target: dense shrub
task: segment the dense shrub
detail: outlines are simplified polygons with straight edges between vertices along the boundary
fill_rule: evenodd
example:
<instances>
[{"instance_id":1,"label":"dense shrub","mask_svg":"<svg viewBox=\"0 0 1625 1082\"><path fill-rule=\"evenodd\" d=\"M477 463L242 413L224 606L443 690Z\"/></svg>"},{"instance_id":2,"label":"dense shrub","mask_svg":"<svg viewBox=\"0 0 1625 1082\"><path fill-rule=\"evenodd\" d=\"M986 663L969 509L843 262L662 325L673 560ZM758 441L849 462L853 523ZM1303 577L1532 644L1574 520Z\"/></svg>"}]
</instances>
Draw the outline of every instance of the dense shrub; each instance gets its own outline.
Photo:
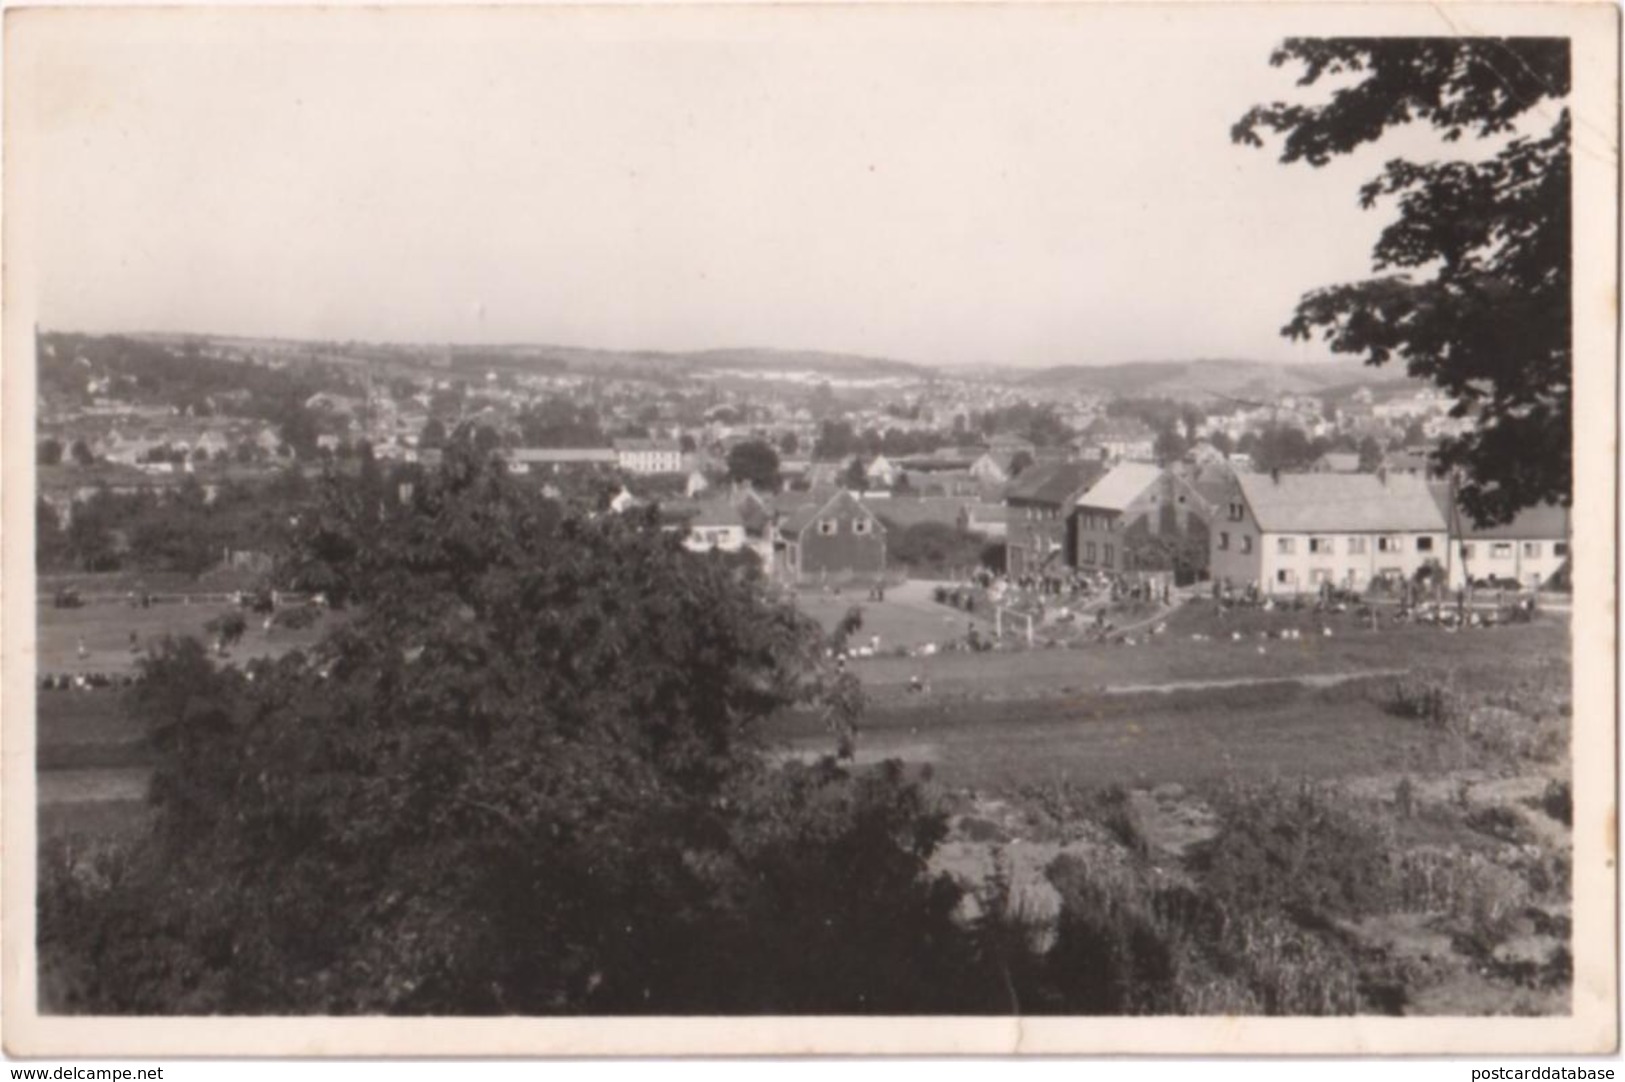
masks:
<instances>
[{"instance_id":1,"label":"dense shrub","mask_svg":"<svg viewBox=\"0 0 1625 1082\"><path fill-rule=\"evenodd\" d=\"M1193 851L1192 864L1206 889L1224 904L1237 909L1260 905L1275 905L1299 920L1314 923L1333 916L1381 911L1393 900L1393 886L1389 855L1394 846L1389 826L1372 814L1363 813L1306 783L1295 787L1273 785L1224 791L1214 801L1220 824L1219 834Z\"/></svg>"},{"instance_id":2,"label":"dense shrub","mask_svg":"<svg viewBox=\"0 0 1625 1082\"><path fill-rule=\"evenodd\" d=\"M984 535L963 530L949 523L927 521L901 527L894 523L887 523L887 559L906 567L916 576L940 576L956 571L962 573L981 565L983 548L987 540Z\"/></svg>"},{"instance_id":3,"label":"dense shrub","mask_svg":"<svg viewBox=\"0 0 1625 1082\"><path fill-rule=\"evenodd\" d=\"M1063 899L1056 944L1046 961L1050 979L1071 1012L1101 1014L1229 1014L1314 1015L1354 1013L1362 1008L1356 965L1340 941L1303 928L1286 915L1267 906L1230 905L1209 892L1172 882L1155 883L1129 869L1092 867L1075 858L1062 857L1051 868L1050 877Z\"/></svg>"},{"instance_id":4,"label":"dense shrub","mask_svg":"<svg viewBox=\"0 0 1625 1082\"><path fill-rule=\"evenodd\" d=\"M1464 940L1487 952L1507 936L1529 901L1530 889L1524 878L1481 853L1436 846L1423 846L1402 851L1395 857L1399 903L1407 911L1444 914Z\"/></svg>"},{"instance_id":5,"label":"dense shrub","mask_svg":"<svg viewBox=\"0 0 1625 1082\"><path fill-rule=\"evenodd\" d=\"M1396 679L1382 690L1380 701L1388 712L1399 717L1420 721L1434 728L1447 729L1460 723L1463 717L1464 707L1459 695L1448 686L1445 678L1430 674L1412 674Z\"/></svg>"}]
</instances>

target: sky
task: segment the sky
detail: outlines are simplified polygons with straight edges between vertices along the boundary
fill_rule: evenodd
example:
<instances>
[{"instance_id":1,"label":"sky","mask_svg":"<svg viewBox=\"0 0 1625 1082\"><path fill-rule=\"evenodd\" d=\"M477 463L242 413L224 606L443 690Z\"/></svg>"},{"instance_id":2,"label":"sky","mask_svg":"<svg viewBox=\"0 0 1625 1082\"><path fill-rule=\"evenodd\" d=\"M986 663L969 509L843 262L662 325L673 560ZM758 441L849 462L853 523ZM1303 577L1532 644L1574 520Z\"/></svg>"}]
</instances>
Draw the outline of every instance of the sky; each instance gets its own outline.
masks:
<instances>
[{"instance_id":1,"label":"sky","mask_svg":"<svg viewBox=\"0 0 1625 1082\"><path fill-rule=\"evenodd\" d=\"M934 364L1052 365L1211 357L1307 362L1328 354L1278 335L1302 291L1368 274L1370 249L1388 214L1358 209L1356 189L1394 149L1381 146L1318 170L1230 142L1229 128L1252 104L1294 95L1294 70L1269 67L1270 50L1293 27L1231 9L1196 13L996 6L961 8L785 8L53 13L13 26L7 62L13 129L7 164L36 176L34 280L43 328L100 332L149 330L399 341L513 342L672 350L746 346L834 350Z\"/></svg>"}]
</instances>

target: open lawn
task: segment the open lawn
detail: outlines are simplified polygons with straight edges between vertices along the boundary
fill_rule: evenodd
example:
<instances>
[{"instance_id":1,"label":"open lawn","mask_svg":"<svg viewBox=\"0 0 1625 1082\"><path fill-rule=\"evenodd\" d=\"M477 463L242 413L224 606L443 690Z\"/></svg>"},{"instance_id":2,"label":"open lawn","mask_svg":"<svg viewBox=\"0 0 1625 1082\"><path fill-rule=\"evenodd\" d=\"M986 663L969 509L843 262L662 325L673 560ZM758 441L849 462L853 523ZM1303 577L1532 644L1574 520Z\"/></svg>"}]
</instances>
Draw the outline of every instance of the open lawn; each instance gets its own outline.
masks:
<instances>
[{"instance_id":1,"label":"open lawn","mask_svg":"<svg viewBox=\"0 0 1625 1082\"><path fill-rule=\"evenodd\" d=\"M36 763L40 771L123 767L145 763L148 759L143 733L123 714L121 691L105 689L86 692L40 692L37 698Z\"/></svg>"},{"instance_id":2,"label":"open lawn","mask_svg":"<svg viewBox=\"0 0 1625 1082\"><path fill-rule=\"evenodd\" d=\"M872 709L861 723L858 747L861 761L897 758L914 765L928 765L942 784L984 792L1010 792L1025 785L1071 784L1083 787L1356 776L1397 771L1427 773L1472 765L1474 752L1445 735L1387 713L1356 684L1316 690L1287 682L1220 691L1180 691L1117 696L1078 695L1041 701L984 702L956 701ZM776 724L772 735L795 756L828 753L833 742L812 717L800 716Z\"/></svg>"},{"instance_id":3,"label":"open lawn","mask_svg":"<svg viewBox=\"0 0 1625 1082\"><path fill-rule=\"evenodd\" d=\"M984 634L993 626L990 612L986 617L972 616L932 600L931 592L937 584L925 581L909 581L887 590L884 603L867 600L867 590L847 590L838 595L809 591L798 594L795 603L800 610L815 618L827 629L833 628L851 607L859 607L863 616L863 626L856 638L858 644L867 644L873 635L880 635L882 652L899 647L911 648L925 644L964 640L969 624L974 621Z\"/></svg>"},{"instance_id":4,"label":"open lawn","mask_svg":"<svg viewBox=\"0 0 1625 1082\"><path fill-rule=\"evenodd\" d=\"M258 572L221 566L196 577L182 572L148 571L86 572L57 572L40 574L37 579L38 596L48 601L59 588L76 588L87 601L93 598L117 600L132 592L156 595L217 594L250 589L264 577Z\"/></svg>"},{"instance_id":5,"label":"open lawn","mask_svg":"<svg viewBox=\"0 0 1625 1082\"><path fill-rule=\"evenodd\" d=\"M204 629L205 622L233 608L228 604L159 603L147 608L111 603L59 609L47 602L37 606L37 671L41 674L120 673L132 670L140 656L131 650L130 635L135 632L138 645L150 644L165 635L179 636L192 635L208 643L210 637ZM307 647L319 639L334 617L329 614L309 627L296 631L278 627L268 633L262 628L264 617L246 612L249 631L231 653L238 659L277 655L297 647ZM88 656L80 659L77 646L82 639Z\"/></svg>"},{"instance_id":6,"label":"open lawn","mask_svg":"<svg viewBox=\"0 0 1625 1082\"><path fill-rule=\"evenodd\" d=\"M1135 645L1099 644L1071 647L944 653L929 658L885 657L859 660L853 667L876 702L906 700L909 680L916 675L928 680L934 696L993 700L1026 699L1127 685L1248 678L1287 678L1473 664L1491 656L1568 655L1569 639L1567 624L1550 618L1533 624L1452 633L1433 627L1344 628L1330 637L1306 632L1298 640L1260 639L1255 632L1238 642L1225 637L1198 641L1172 634L1137 640Z\"/></svg>"},{"instance_id":7,"label":"open lawn","mask_svg":"<svg viewBox=\"0 0 1625 1082\"><path fill-rule=\"evenodd\" d=\"M1170 616L1168 633L1137 644L862 659L852 664L871 702L860 728L859 759L897 758L931 768L945 785L994 792L1048 783L1149 785L1232 779L1433 775L1475 767L1479 751L1445 732L1389 714L1377 700L1391 678L1360 675L1442 669L1469 686L1493 687L1497 672L1540 659L1568 663L1567 623L1551 617L1526 625L1453 633L1432 627L1335 625L1332 637L1311 633L1313 613L1248 613L1244 642L1190 630L1218 617L1195 606ZM38 692L41 824L46 832L126 826L139 817L147 756L119 709L120 692ZM199 606L99 606L73 610L41 610L42 667L118 669L130 665L127 634L195 633L216 610ZM930 600L930 583L908 583L877 604L856 595L803 594L798 605L831 627L852 604L864 609L863 641L879 633L883 650L963 635L967 616ZM832 748L817 718L798 713L772 721L768 737L785 755L814 756ZM256 624L235 654L242 658L314 642L322 628L264 634ZM93 658L75 667L74 641L82 633ZM1285 626L1303 629L1300 639L1258 638ZM929 693L911 694L906 685L917 674L929 680Z\"/></svg>"}]
</instances>

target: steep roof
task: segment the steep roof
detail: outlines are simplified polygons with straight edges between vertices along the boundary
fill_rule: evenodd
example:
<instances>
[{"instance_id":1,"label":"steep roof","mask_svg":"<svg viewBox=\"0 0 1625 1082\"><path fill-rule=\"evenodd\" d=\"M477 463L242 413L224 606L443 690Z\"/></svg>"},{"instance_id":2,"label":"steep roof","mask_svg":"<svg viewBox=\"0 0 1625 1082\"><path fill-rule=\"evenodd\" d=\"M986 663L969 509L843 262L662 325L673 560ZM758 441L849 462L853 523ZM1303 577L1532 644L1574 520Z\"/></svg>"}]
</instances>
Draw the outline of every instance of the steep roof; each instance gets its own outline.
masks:
<instances>
[{"instance_id":1,"label":"steep roof","mask_svg":"<svg viewBox=\"0 0 1625 1082\"><path fill-rule=\"evenodd\" d=\"M1075 462L1043 463L1030 466L1011 482L1005 493L1006 501L1021 501L1053 504L1058 507L1067 503L1097 480L1103 471L1098 462Z\"/></svg>"},{"instance_id":2,"label":"steep roof","mask_svg":"<svg viewBox=\"0 0 1625 1082\"><path fill-rule=\"evenodd\" d=\"M1148 488L1159 480L1163 471L1154 465L1139 463L1123 463L1114 467L1094 484L1077 502L1079 506L1122 512Z\"/></svg>"},{"instance_id":3,"label":"steep roof","mask_svg":"<svg viewBox=\"0 0 1625 1082\"><path fill-rule=\"evenodd\" d=\"M1537 540L1566 539L1570 532L1570 510L1557 505L1544 504L1520 511L1511 522L1493 527L1479 527L1473 524L1472 518L1463 511L1459 519L1462 538L1470 540Z\"/></svg>"},{"instance_id":4,"label":"steep roof","mask_svg":"<svg viewBox=\"0 0 1625 1082\"><path fill-rule=\"evenodd\" d=\"M633 437L616 439L612 441L615 450L621 452L673 452L680 451L680 445L678 441Z\"/></svg>"},{"instance_id":5,"label":"steep roof","mask_svg":"<svg viewBox=\"0 0 1625 1082\"><path fill-rule=\"evenodd\" d=\"M1235 480L1261 529L1267 532L1329 532L1446 531L1446 518L1431 493L1424 478L1390 473L1385 479L1373 474L1284 473L1279 475L1239 473Z\"/></svg>"},{"instance_id":6,"label":"steep roof","mask_svg":"<svg viewBox=\"0 0 1625 1082\"><path fill-rule=\"evenodd\" d=\"M741 512L728 501L712 499L699 501L677 500L663 502L660 508L661 518L669 522L680 522L692 526L744 526L745 522Z\"/></svg>"},{"instance_id":7,"label":"steep roof","mask_svg":"<svg viewBox=\"0 0 1625 1082\"><path fill-rule=\"evenodd\" d=\"M1222 460L1198 465L1175 467L1176 472L1187 484L1194 491L1212 506L1221 506L1231 499L1235 491L1235 479L1237 471L1226 461Z\"/></svg>"},{"instance_id":8,"label":"steep roof","mask_svg":"<svg viewBox=\"0 0 1625 1082\"><path fill-rule=\"evenodd\" d=\"M1011 521L1011 510L1007 505L976 500L968 502L965 509L971 521L993 523Z\"/></svg>"},{"instance_id":9,"label":"steep roof","mask_svg":"<svg viewBox=\"0 0 1625 1082\"><path fill-rule=\"evenodd\" d=\"M612 462L616 459L614 450L607 448L512 448L501 453L510 462L536 464L566 464L571 463Z\"/></svg>"},{"instance_id":10,"label":"steep roof","mask_svg":"<svg viewBox=\"0 0 1625 1082\"><path fill-rule=\"evenodd\" d=\"M865 516L874 521L877 530L884 531L884 527L873 513L865 504L849 491L843 489L834 493L829 499L819 502L802 504L789 512L782 526L783 533L795 535L799 533L815 520L831 513L842 513Z\"/></svg>"},{"instance_id":11,"label":"steep roof","mask_svg":"<svg viewBox=\"0 0 1625 1082\"><path fill-rule=\"evenodd\" d=\"M699 508L690 525L711 527L728 526L745 526L744 519L739 510L726 501L707 501Z\"/></svg>"}]
</instances>

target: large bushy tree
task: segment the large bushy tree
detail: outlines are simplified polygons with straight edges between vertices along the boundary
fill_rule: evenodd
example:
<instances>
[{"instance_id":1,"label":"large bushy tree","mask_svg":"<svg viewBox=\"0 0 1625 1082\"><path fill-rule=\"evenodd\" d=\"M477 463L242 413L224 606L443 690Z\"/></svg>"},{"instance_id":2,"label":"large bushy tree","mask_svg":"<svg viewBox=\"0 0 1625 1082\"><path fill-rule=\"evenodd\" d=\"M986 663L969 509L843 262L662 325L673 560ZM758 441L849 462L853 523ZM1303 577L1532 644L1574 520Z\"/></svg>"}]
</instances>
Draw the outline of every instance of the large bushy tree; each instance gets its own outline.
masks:
<instances>
[{"instance_id":1,"label":"large bushy tree","mask_svg":"<svg viewBox=\"0 0 1625 1082\"><path fill-rule=\"evenodd\" d=\"M749 484L765 492L777 492L781 483L779 455L770 444L761 440L749 440L736 444L729 452L727 458L728 475L730 480Z\"/></svg>"},{"instance_id":2,"label":"large bushy tree","mask_svg":"<svg viewBox=\"0 0 1625 1082\"><path fill-rule=\"evenodd\" d=\"M1563 102L1570 90L1569 44L1565 38L1287 39L1271 57L1272 65L1302 65L1301 87L1330 81L1338 85L1320 104L1278 102L1253 108L1233 127L1235 141L1259 147L1266 131L1280 134L1282 161L1323 165L1409 123L1429 123L1448 143L1472 136L1483 149L1459 160L1392 160L1358 192L1362 207L1393 204L1398 215L1382 232L1373 253L1375 278L1314 289L1303 297L1283 333L1302 340L1320 334L1335 351L1362 355L1372 365L1402 360L1412 375L1433 381L1459 400L1458 415L1475 417L1473 429L1439 444L1440 465L1462 471L1461 501L1482 524L1507 521L1520 509L1543 501L1570 502L1572 389L1570 115Z\"/></svg>"},{"instance_id":3,"label":"large bushy tree","mask_svg":"<svg viewBox=\"0 0 1625 1082\"><path fill-rule=\"evenodd\" d=\"M952 930L959 890L926 868L945 821L896 767L856 774L834 763L779 766L766 754L765 719L783 709L821 710L846 727L861 703L854 679L826 661L827 638L811 619L765 598L756 570L720 554L690 554L652 518L574 515L509 479L495 462L454 439L442 470L425 472L404 504L334 476L319 507L302 516L290 581L343 594L358 607L315 651L220 668L194 640L156 646L132 705L157 750L155 832L94 880L48 860L40 943L66 1009L116 1012L655 1013L974 1010L991 981L965 978L973 952Z\"/></svg>"}]
</instances>

